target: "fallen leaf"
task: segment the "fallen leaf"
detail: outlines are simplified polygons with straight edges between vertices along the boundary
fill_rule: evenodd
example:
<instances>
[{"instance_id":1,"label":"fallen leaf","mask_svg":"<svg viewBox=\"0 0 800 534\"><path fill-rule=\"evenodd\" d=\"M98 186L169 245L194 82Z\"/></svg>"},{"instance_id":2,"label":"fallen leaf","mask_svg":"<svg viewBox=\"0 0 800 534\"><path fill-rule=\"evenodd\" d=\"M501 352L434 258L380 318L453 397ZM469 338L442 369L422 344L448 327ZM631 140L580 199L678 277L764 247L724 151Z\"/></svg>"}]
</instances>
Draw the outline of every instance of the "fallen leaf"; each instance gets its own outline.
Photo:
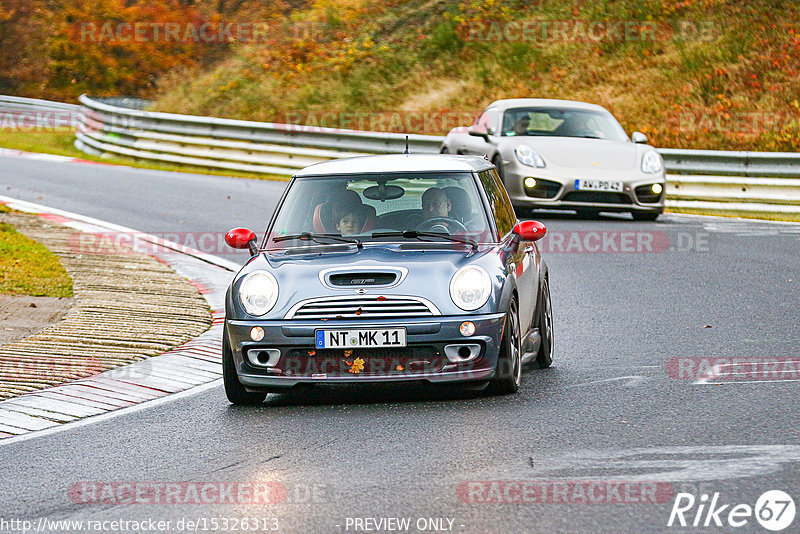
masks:
<instances>
[{"instance_id":1,"label":"fallen leaf","mask_svg":"<svg viewBox=\"0 0 800 534\"><path fill-rule=\"evenodd\" d=\"M362 308L360 307L356 310L355 314L358 316L361 315L362 311Z\"/></svg>"},{"instance_id":2,"label":"fallen leaf","mask_svg":"<svg viewBox=\"0 0 800 534\"><path fill-rule=\"evenodd\" d=\"M314 356L316 353L316 351L314 350L310 350L312 351L308 351L308 355L310 356Z\"/></svg>"},{"instance_id":3,"label":"fallen leaf","mask_svg":"<svg viewBox=\"0 0 800 534\"><path fill-rule=\"evenodd\" d=\"M348 365L351 365L351 369L348 370L348 372L355 374L361 373L359 372L364 369L364 360L360 357L355 359L353 363Z\"/></svg>"},{"instance_id":4,"label":"fallen leaf","mask_svg":"<svg viewBox=\"0 0 800 534\"><path fill-rule=\"evenodd\" d=\"M403 371L404 369L405 368L401 365L398 365L396 368L397 371Z\"/></svg>"},{"instance_id":5,"label":"fallen leaf","mask_svg":"<svg viewBox=\"0 0 800 534\"><path fill-rule=\"evenodd\" d=\"M706 325L702 328L712 328L712 325Z\"/></svg>"},{"instance_id":6,"label":"fallen leaf","mask_svg":"<svg viewBox=\"0 0 800 534\"><path fill-rule=\"evenodd\" d=\"M353 350L351 349L347 350L344 350L344 355L345 357L349 357L351 354L352 356Z\"/></svg>"},{"instance_id":7,"label":"fallen leaf","mask_svg":"<svg viewBox=\"0 0 800 534\"><path fill-rule=\"evenodd\" d=\"M34 308L38 308L38 307L35 303L31 303L29 306L29 307Z\"/></svg>"}]
</instances>

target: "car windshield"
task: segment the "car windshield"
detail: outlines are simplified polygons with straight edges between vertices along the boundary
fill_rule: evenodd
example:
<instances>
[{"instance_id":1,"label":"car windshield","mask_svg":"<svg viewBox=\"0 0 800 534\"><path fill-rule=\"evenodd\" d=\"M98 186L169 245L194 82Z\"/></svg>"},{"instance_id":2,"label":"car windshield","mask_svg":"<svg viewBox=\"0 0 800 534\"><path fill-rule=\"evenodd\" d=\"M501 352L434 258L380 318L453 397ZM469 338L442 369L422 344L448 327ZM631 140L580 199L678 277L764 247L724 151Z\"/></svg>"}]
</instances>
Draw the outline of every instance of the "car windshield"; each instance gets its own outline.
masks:
<instances>
[{"instance_id":1,"label":"car windshield","mask_svg":"<svg viewBox=\"0 0 800 534\"><path fill-rule=\"evenodd\" d=\"M513 108L505 111L503 117L502 136L542 136L588 138L604 139L618 141L629 141L624 130L610 113L597 111L575 109L553 108Z\"/></svg>"},{"instance_id":2,"label":"car windshield","mask_svg":"<svg viewBox=\"0 0 800 534\"><path fill-rule=\"evenodd\" d=\"M473 175L468 172L443 173L363 174L349 176L313 177L301 177L294 180L268 233L265 243L266 249L328 245L341 246L349 242L357 244L379 241L433 242L448 245L493 242L493 236Z\"/></svg>"}]
</instances>

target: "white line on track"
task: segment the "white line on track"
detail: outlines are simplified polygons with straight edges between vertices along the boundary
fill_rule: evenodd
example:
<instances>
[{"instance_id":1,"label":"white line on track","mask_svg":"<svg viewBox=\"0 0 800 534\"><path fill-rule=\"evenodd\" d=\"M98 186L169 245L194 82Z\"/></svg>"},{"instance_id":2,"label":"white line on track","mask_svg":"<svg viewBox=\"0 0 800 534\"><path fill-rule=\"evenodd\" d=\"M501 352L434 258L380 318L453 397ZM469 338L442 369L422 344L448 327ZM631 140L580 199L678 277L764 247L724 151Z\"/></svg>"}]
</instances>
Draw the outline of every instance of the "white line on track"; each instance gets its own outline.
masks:
<instances>
[{"instance_id":1,"label":"white line on track","mask_svg":"<svg viewBox=\"0 0 800 534\"><path fill-rule=\"evenodd\" d=\"M183 391L140 403L131 407L123 408L51 427L43 430L32 432L0 440L0 447L5 446L35 438L44 437L58 432L65 431L92 424L103 422L116 417L129 414L195 395L222 385L222 379L215 380Z\"/></svg>"}]
</instances>

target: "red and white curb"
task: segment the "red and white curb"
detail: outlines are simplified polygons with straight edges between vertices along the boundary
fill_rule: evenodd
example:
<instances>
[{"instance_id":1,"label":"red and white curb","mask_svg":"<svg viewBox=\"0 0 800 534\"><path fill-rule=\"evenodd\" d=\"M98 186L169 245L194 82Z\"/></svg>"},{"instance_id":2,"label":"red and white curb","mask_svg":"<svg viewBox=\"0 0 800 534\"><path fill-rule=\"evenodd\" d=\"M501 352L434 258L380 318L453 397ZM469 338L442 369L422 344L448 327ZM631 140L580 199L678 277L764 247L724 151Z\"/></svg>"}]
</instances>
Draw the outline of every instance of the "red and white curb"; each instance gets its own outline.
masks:
<instances>
[{"instance_id":1,"label":"red and white curb","mask_svg":"<svg viewBox=\"0 0 800 534\"><path fill-rule=\"evenodd\" d=\"M79 158L42 153L28 152L14 149L0 148L0 157L10 157L35 160L40 161L79 163L83 163L103 165L112 165L109 163L97 162Z\"/></svg>"},{"instance_id":2,"label":"red and white curb","mask_svg":"<svg viewBox=\"0 0 800 534\"><path fill-rule=\"evenodd\" d=\"M221 381L221 341L225 292L233 276L240 268L238 264L156 237L92 218L0 195L0 202L13 209L36 214L43 218L84 232L95 233L118 232L133 233L152 244L148 249L147 254L168 265L195 285L207 301L212 311L212 327L201 335L166 353L93 376L24 395L0 402L0 438L4 444L31 432L54 428L60 425L130 407L172 394L216 386Z\"/></svg>"}]
</instances>

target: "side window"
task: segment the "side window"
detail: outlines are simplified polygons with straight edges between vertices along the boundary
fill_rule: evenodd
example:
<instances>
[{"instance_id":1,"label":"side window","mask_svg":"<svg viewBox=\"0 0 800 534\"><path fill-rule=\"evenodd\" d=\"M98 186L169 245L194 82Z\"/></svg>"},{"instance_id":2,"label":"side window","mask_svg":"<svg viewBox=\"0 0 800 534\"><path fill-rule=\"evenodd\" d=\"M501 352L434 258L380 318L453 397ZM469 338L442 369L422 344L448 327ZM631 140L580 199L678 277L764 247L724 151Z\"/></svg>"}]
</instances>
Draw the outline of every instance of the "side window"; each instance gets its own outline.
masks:
<instances>
[{"instance_id":1,"label":"side window","mask_svg":"<svg viewBox=\"0 0 800 534\"><path fill-rule=\"evenodd\" d=\"M491 211L496 223L500 237L501 238L510 232L513 228L516 222L516 217L510 200L495 170L488 170L480 172L479 176L491 206Z\"/></svg>"},{"instance_id":2,"label":"side window","mask_svg":"<svg viewBox=\"0 0 800 534\"><path fill-rule=\"evenodd\" d=\"M479 132L488 133L491 135L497 135L498 110L494 108L486 110L475 122L472 127L472 129Z\"/></svg>"}]
</instances>

